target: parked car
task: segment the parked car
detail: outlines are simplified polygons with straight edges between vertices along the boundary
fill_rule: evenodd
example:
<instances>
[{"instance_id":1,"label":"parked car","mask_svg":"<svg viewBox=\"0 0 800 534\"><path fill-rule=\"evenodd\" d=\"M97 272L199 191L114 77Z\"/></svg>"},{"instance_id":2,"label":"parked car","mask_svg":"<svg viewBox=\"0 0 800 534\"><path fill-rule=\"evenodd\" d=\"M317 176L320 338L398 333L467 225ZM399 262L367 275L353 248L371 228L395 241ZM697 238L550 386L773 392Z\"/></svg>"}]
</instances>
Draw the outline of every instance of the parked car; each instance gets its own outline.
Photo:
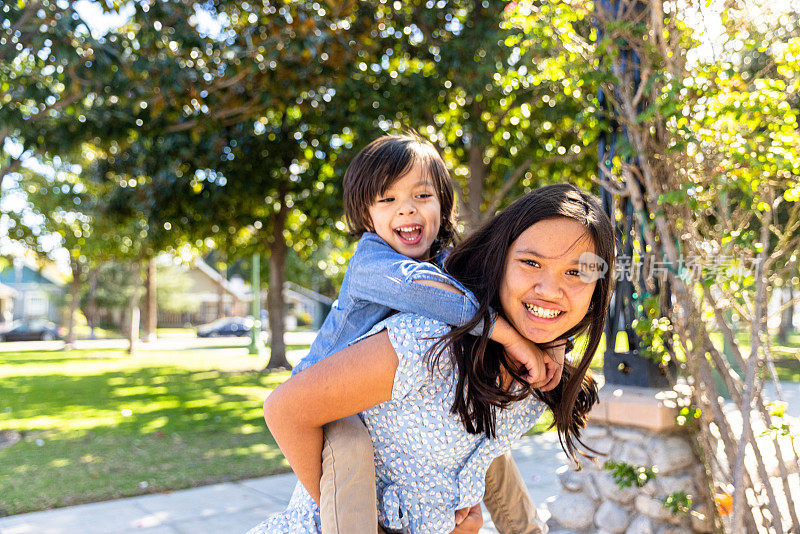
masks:
<instances>
[{"instance_id":1,"label":"parked car","mask_svg":"<svg viewBox=\"0 0 800 534\"><path fill-rule=\"evenodd\" d=\"M55 323L44 319L34 319L32 320L25 320L20 322L4 332L0 333L0 341L24 341L33 340L50 341L63 338L63 329L58 327Z\"/></svg>"},{"instance_id":2,"label":"parked car","mask_svg":"<svg viewBox=\"0 0 800 534\"><path fill-rule=\"evenodd\" d=\"M242 317L228 317L218 319L210 323L202 325L197 327L197 337L204 337L238 336L240 337L249 335L251 329L252 323L248 318Z\"/></svg>"}]
</instances>

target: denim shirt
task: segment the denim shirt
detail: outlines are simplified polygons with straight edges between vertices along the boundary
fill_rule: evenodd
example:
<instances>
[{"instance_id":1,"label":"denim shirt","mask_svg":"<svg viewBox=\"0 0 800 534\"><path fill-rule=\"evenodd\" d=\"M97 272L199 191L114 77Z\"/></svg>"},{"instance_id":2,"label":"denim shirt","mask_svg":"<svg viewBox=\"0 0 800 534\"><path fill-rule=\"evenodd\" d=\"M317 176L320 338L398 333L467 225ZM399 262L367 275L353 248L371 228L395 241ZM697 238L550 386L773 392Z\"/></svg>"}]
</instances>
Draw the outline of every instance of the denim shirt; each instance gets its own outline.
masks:
<instances>
[{"instance_id":1,"label":"denim shirt","mask_svg":"<svg viewBox=\"0 0 800 534\"><path fill-rule=\"evenodd\" d=\"M414 260L397 252L375 233L367 232L360 239L344 276L338 299L334 303L308 353L292 370L293 375L345 348L394 311L420 314L450 325L459 326L470 320L477 311L479 305L473 294L461 284L433 264ZM464 295L418 283L419 280L430 280L448 284L462 291ZM480 335L484 327L480 323L472 333ZM436 260L443 259L441 255Z\"/></svg>"}]
</instances>

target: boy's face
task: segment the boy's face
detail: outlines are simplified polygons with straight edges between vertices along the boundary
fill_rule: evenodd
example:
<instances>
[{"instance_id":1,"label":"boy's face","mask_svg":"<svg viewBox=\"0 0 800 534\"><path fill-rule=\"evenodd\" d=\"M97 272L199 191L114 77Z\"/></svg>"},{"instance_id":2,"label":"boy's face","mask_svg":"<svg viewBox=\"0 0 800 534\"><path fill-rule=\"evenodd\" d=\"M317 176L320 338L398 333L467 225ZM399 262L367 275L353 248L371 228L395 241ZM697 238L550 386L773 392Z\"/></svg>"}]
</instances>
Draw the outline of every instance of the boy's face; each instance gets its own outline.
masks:
<instances>
[{"instance_id":1,"label":"boy's face","mask_svg":"<svg viewBox=\"0 0 800 534\"><path fill-rule=\"evenodd\" d=\"M439 199L431 180L425 176L418 165L393 183L383 194L378 196L369 208L369 212L374 231L396 251L415 260L425 259L428 255L432 244L439 232L441 221L441 208Z\"/></svg>"}]
</instances>

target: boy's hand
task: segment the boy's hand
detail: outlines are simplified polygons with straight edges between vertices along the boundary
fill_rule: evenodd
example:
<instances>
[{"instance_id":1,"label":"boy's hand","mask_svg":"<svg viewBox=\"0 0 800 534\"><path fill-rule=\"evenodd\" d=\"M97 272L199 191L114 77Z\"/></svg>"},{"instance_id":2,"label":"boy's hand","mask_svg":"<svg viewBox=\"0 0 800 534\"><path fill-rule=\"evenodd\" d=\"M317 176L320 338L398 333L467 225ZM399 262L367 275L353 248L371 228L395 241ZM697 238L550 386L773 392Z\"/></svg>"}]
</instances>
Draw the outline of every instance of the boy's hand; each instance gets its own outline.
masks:
<instances>
[{"instance_id":1,"label":"boy's hand","mask_svg":"<svg viewBox=\"0 0 800 534\"><path fill-rule=\"evenodd\" d=\"M480 503L468 508L460 509L455 512L455 518L456 528L449 534L477 534L482 526L483 520Z\"/></svg>"}]
</instances>

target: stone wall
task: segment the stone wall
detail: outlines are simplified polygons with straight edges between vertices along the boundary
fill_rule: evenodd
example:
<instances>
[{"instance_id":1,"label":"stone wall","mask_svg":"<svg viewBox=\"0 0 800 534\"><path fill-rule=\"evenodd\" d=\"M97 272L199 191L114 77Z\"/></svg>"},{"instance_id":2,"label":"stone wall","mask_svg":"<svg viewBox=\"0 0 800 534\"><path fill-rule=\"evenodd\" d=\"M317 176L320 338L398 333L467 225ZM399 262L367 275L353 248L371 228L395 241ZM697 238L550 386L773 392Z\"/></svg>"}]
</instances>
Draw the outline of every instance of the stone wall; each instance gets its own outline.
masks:
<instances>
[{"instance_id":1,"label":"stone wall","mask_svg":"<svg viewBox=\"0 0 800 534\"><path fill-rule=\"evenodd\" d=\"M643 394L640 387L634 393L615 399L611 395L601 396L608 410L592 417L593 422L582 434L582 440L598 452L607 455L598 457L596 461L582 459L580 472L574 464L563 466L558 471L562 493L547 506L552 515L549 522L550 534L594 533L601 534L682 534L711 532L711 522L704 496L706 492L702 466L694 454L690 435L678 432L673 418L657 416L656 410L673 408L668 403L655 398L655 394ZM642 487L620 488L608 470L602 468L607 459L656 470L656 476ZM609 421L608 413L613 412L615 400L628 405L642 395L649 409L628 410L628 426ZM689 514L675 515L663 504L666 496L682 490L692 497L693 508ZM646 415L644 421L632 415L636 413Z\"/></svg>"}]
</instances>

